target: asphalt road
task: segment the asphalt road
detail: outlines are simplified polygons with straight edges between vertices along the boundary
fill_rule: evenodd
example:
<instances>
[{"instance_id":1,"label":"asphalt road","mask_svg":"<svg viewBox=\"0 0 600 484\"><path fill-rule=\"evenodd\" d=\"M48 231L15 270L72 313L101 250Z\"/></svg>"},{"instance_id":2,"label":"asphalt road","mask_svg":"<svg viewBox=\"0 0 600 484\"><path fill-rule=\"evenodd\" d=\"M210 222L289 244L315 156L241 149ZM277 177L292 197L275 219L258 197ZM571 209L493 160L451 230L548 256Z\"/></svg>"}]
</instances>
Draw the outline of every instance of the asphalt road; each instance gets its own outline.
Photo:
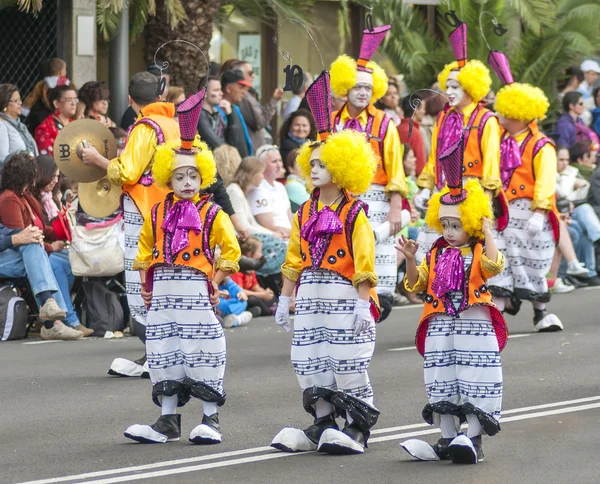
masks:
<instances>
[{"instance_id":1,"label":"asphalt road","mask_svg":"<svg viewBox=\"0 0 600 484\"><path fill-rule=\"evenodd\" d=\"M433 463L413 462L397 443L414 435L434 443L440 436L419 417L425 401L421 358L412 347L415 327L422 308L399 308L378 328L376 353L370 371L377 406L382 412L365 456L334 457L315 453L287 455L268 448L272 437L284 426L306 427L311 420L301 407L301 394L289 360L290 335L278 329L271 318L256 319L247 327L228 331L227 404L219 411L224 440L219 446L201 447L189 444L186 437L201 418L201 406L193 401L183 409L181 441L162 445L142 445L128 442L121 433L132 423L154 423L160 412L151 402L149 380L107 377L106 370L113 357L138 358L142 345L134 338L45 343L35 339L0 344L0 404L1 414L0 447L0 483L110 483L134 481L176 483L208 482L227 483L414 483L600 483L600 367L599 290L581 291L556 297L550 306L563 320L566 330L558 334L533 334L531 307L525 307L518 318L508 317L511 338L503 355L505 381L502 432L493 438L484 438L485 461L475 466L458 466L445 462Z\"/></svg>"}]
</instances>

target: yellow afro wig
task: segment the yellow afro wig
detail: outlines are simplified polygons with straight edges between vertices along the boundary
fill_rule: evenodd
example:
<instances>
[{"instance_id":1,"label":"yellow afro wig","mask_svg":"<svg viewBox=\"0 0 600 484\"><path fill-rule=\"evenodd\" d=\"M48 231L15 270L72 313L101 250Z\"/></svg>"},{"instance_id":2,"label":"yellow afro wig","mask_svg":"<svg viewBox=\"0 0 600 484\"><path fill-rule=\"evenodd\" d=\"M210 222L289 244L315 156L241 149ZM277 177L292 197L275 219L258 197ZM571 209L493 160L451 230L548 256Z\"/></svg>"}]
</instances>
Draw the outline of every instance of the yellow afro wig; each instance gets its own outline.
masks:
<instances>
[{"instance_id":1,"label":"yellow afro wig","mask_svg":"<svg viewBox=\"0 0 600 484\"><path fill-rule=\"evenodd\" d=\"M376 157L364 134L353 130L343 130L328 137L325 142L318 144L305 143L300 149L297 159L297 164L301 173L310 185L310 175L311 169L310 160L313 149L320 148L320 160L326 166L332 177L332 182L354 194L362 194L368 189L376 169Z\"/></svg>"},{"instance_id":2,"label":"yellow afro wig","mask_svg":"<svg viewBox=\"0 0 600 484\"><path fill-rule=\"evenodd\" d=\"M167 142L157 147L152 170L154 178L158 185L162 187L167 187L171 180L174 169L176 165L176 150L180 149L180 141L175 142ZM196 165L201 177L201 189L205 189L214 183L217 171L212 152L209 150L207 145L196 136L194 143Z\"/></svg>"},{"instance_id":3,"label":"yellow afro wig","mask_svg":"<svg viewBox=\"0 0 600 484\"><path fill-rule=\"evenodd\" d=\"M470 236L479 239L483 239L482 226L482 218L487 218L493 221L493 216L491 203L489 197L484 191L477 179L471 179L465 182L464 188L468 193L466 200L459 205L460 220L466 233ZM425 218L426 224L440 233L443 231L442 225L439 218L440 200L443 195L449 192L446 186L442 191L432 196L429 203Z\"/></svg>"},{"instance_id":4,"label":"yellow afro wig","mask_svg":"<svg viewBox=\"0 0 600 484\"><path fill-rule=\"evenodd\" d=\"M331 64L330 73L330 80L332 91L336 97L346 96L349 92L356 84L357 62L348 55L342 54ZM373 82L373 90L371 100L372 104L385 95L388 87L388 78L385 72L379 65L372 61L369 61L366 66L372 70Z\"/></svg>"},{"instance_id":5,"label":"yellow afro wig","mask_svg":"<svg viewBox=\"0 0 600 484\"><path fill-rule=\"evenodd\" d=\"M514 82L503 87L498 91L494 107L498 114L506 118L519 120L528 123L535 119L544 119L549 106L548 99L541 89L525 83Z\"/></svg>"},{"instance_id":6,"label":"yellow afro wig","mask_svg":"<svg viewBox=\"0 0 600 484\"><path fill-rule=\"evenodd\" d=\"M446 65L443 70L438 76L438 81L442 89L446 91L446 82L451 71L455 70L459 70L457 80L465 91L472 97L475 102L481 101L491 89L492 81L488 68L479 60L469 60L461 69L456 61Z\"/></svg>"}]
</instances>

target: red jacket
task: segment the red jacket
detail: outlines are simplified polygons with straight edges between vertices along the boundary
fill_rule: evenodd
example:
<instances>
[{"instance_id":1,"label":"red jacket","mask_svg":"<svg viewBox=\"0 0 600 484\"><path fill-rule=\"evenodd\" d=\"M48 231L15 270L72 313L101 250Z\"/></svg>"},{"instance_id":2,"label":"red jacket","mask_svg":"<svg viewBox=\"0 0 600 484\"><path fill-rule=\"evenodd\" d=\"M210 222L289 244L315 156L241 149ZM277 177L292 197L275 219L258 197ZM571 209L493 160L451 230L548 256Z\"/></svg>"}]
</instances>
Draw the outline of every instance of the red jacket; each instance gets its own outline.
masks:
<instances>
[{"instance_id":1,"label":"red jacket","mask_svg":"<svg viewBox=\"0 0 600 484\"><path fill-rule=\"evenodd\" d=\"M55 114L52 114L45 119L35 130L34 138L37 144L40 154L53 156L53 146L56 138L60 130L64 127L55 116ZM71 118L69 122L73 121Z\"/></svg>"}]
</instances>

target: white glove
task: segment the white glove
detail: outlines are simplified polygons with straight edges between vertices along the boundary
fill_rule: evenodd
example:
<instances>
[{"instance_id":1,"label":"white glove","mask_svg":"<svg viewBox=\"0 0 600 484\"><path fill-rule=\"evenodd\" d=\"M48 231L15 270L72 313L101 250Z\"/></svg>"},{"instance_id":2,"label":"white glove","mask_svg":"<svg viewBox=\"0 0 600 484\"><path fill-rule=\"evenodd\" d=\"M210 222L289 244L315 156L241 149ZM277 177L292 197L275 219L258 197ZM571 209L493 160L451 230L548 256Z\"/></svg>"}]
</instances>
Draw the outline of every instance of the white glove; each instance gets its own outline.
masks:
<instances>
[{"instance_id":1,"label":"white glove","mask_svg":"<svg viewBox=\"0 0 600 484\"><path fill-rule=\"evenodd\" d=\"M401 218L402 228L406 227L410 224L411 220L411 214L409 210L403 209L401 212Z\"/></svg>"},{"instance_id":2,"label":"white glove","mask_svg":"<svg viewBox=\"0 0 600 484\"><path fill-rule=\"evenodd\" d=\"M528 219L526 230L531 234L536 234L542 231L544 227L545 219L544 215L536 212Z\"/></svg>"},{"instance_id":3,"label":"white glove","mask_svg":"<svg viewBox=\"0 0 600 484\"><path fill-rule=\"evenodd\" d=\"M290 316L289 311L290 310L291 298L290 296L280 296L276 311L275 317L276 323L282 327L288 333L292 328Z\"/></svg>"},{"instance_id":4,"label":"white glove","mask_svg":"<svg viewBox=\"0 0 600 484\"><path fill-rule=\"evenodd\" d=\"M427 209L427 204L431 196L431 189L423 189L420 193L416 194L413 198L413 204L417 210L423 211Z\"/></svg>"},{"instance_id":5,"label":"white glove","mask_svg":"<svg viewBox=\"0 0 600 484\"><path fill-rule=\"evenodd\" d=\"M370 310L370 302L358 298L353 313L355 317L354 330L354 335L357 336L361 333L369 329L369 328L373 322L373 319Z\"/></svg>"}]
</instances>

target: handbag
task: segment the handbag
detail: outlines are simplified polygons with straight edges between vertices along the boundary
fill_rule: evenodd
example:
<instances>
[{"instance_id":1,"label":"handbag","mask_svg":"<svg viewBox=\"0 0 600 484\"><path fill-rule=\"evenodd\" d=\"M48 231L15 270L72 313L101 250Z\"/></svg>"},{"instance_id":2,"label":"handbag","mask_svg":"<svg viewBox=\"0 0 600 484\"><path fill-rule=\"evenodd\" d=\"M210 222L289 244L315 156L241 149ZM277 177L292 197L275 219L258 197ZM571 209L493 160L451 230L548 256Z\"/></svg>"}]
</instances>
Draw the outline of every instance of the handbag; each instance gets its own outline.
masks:
<instances>
[{"instance_id":1,"label":"handbag","mask_svg":"<svg viewBox=\"0 0 600 484\"><path fill-rule=\"evenodd\" d=\"M125 267L124 260L124 251L120 243L120 238L122 234L122 220L118 219L114 224L90 229L76 224L75 217L76 209L72 207L67 213L72 238L69 256L72 273L76 276L101 277L108 277L116 275L124 271Z\"/></svg>"}]
</instances>

